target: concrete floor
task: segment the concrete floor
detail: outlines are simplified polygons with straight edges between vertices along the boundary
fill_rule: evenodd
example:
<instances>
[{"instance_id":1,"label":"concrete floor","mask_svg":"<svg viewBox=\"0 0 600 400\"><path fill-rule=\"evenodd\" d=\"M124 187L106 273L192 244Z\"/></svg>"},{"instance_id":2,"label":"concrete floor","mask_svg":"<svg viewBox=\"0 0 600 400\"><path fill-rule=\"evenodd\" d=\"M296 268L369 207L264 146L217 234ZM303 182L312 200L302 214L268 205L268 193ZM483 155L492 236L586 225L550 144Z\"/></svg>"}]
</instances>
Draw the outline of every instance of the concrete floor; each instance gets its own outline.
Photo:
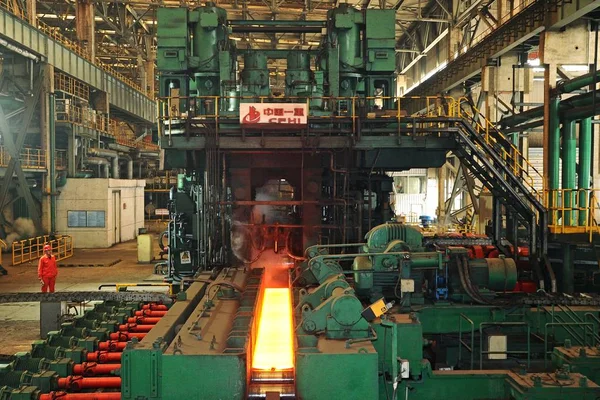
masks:
<instances>
[{"instance_id":1,"label":"concrete floor","mask_svg":"<svg viewBox=\"0 0 600 400\"><path fill-rule=\"evenodd\" d=\"M131 241L116 245L108 249L75 249L73 257L59 262L59 271L56 284L56 291L90 291L97 290L100 284L133 283L153 281L162 281L162 276L153 275L154 263L148 264L137 264L137 241ZM2 341L1 355L11 355L19 351L29 351L32 340L39 339L39 303L9 303L0 305L0 335ZM32 263L14 266L10 266L10 254L4 254L4 267L8 270L8 275L0 275L0 292L36 292L40 290L40 285L37 276L37 264ZM118 260L122 260L112 266L96 267L61 267L60 265L77 264L101 264L108 265ZM154 248L155 259L159 259L157 244Z\"/></svg>"}]
</instances>

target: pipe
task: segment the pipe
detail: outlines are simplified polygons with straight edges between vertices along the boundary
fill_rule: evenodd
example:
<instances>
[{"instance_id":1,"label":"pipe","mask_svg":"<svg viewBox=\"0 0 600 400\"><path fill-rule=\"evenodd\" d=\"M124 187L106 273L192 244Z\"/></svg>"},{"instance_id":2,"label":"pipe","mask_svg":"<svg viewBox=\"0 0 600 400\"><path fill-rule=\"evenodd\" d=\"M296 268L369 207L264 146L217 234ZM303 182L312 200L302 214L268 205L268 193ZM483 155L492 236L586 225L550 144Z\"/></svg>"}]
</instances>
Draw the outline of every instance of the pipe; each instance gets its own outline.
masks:
<instances>
[{"instance_id":1,"label":"pipe","mask_svg":"<svg viewBox=\"0 0 600 400\"><path fill-rule=\"evenodd\" d=\"M110 158L112 159L112 169L113 175L112 173L114 179L119 179L120 175L119 170L119 154L114 150L102 149L94 148L90 148L86 151L93 156L97 156L101 157Z\"/></svg>"},{"instance_id":2,"label":"pipe","mask_svg":"<svg viewBox=\"0 0 600 400\"><path fill-rule=\"evenodd\" d=\"M90 393L69 393L61 391L54 391L49 393L40 395L39 400L121 400L121 392L114 392L102 393L98 392Z\"/></svg>"},{"instance_id":3,"label":"pipe","mask_svg":"<svg viewBox=\"0 0 600 400\"><path fill-rule=\"evenodd\" d=\"M162 304L145 304L142 306L142 310L151 309L149 310L156 311L168 311L168 307L166 305Z\"/></svg>"},{"instance_id":4,"label":"pipe","mask_svg":"<svg viewBox=\"0 0 600 400\"><path fill-rule=\"evenodd\" d=\"M79 391L83 389L114 388L121 388L121 377L93 377L71 376L67 377L58 379L58 387L62 389L68 389L72 391Z\"/></svg>"},{"instance_id":5,"label":"pipe","mask_svg":"<svg viewBox=\"0 0 600 400\"><path fill-rule=\"evenodd\" d=\"M104 341L99 343L98 348L100 351L117 352L123 351L127 344L127 342L121 342L113 340L108 340L110 341Z\"/></svg>"},{"instance_id":6,"label":"pipe","mask_svg":"<svg viewBox=\"0 0 600 400\"><path fill-rule=\"evenodd\" d=\"M549 146L548 155L549 153L548 168L549 172L548 183L548 189L550 190L549 203L549 208L552 208L554 200L553 196L555 192L553 192L559 188L559 174L560 152L560 123L558 115L559 105L560 107L560 101L559 97L553 97L550 102L549 131L549 136L548 140Z\"/></svg>"},{"instance_id":7,"label":"pipe","mask_svg":"<svg viewBox=\"0 0 600 400\"><path fill-rule=\"evenodd\" d=\"M0 38L0 46L6 47L7 48L12 51L32 60L36 62L40 61L39 57L28 51L16 46L11 44L7 41L3 39Z\"/></svg>"},{"instance_id":8,"label":"pipe","mask_svg":"<svg viewBox=\"0 0 600 400\"><path fill-rule=\"evenodd\" d=\"M569 80L562 82L558 83L554 93L560 94L573 92L574 91L590 85L597 81L600 76L600 70L595 72L591 72Z\"/></svg>"},{"instance_id":9,"label":"pipe","mask_svg":"<svg viewBox=\"0 0 600 400\"><path fill-rule=\"evenodd\" d=\"M139 339L143 339L147 333L143 332L116 332L110 334L110 340L114 340L123 341L127 342L128 341L135 337ZM88 359L88 361L94 361L89 359Z\"/></svg>"},{"instance_id":10,"label":"pipe","mask_svg":"<svg viewBox=\"0 0 600 400\"><path fill-rule=\"evenodd\" d=\"M107 160L103 158L97 157L87 157L84 161L85 164L96 165L105 167L104 168L104 172L105 178L109 178L110 176L110 162Z\"/></svg>"},{"instance_id":11,"label":"pipe","mask_svg":"<svg viewBox=\"0 0 600 400\"><path fill-rule=\"evenodd\" d=\"M115 143L109 143L108 146L109 149L116 150L116 151L128 154L129 153L131 149L129 147L125 146Z\"/></svg>"},{"instance_id":12,"label":"pipe","mask_svg":"<svg viewBox=\"0 0 600 400\"><path fill-rule=\"evenodd\" d=\"M576 166L576 150L575 127L575 121L566 121L563 125L562 162L562 183L563 203L565 210L563 213L563 226L573 226L573 214L571 209L574 207L575 182Z\"/></svg>"},{"instance_id":13,"label":"pipe","mask_svg":"<svg viewBox=\"0 0 600 400\"><path fill-rule=\"evenodd\" d=\"M57 232L56 231L57 195L56 172L56 144L55 121L55 93L49 93L49 116L48 120L49 130L49 159L50 163L49 167L50 191L50 222L51 226L50 229L51 233Z\"/></svg>"},{"instance_id":14,"label":"pipe","mask_svg":"<svg viewBox=\"0 0 600 400\"><path fill-rule=\"evenodd\" d=\"M121 364L99 364L95 362L86 362L79 364L75 364L73 367L73 374L80 375L88 377L102 375L110 375L115 373L113 372L121 368Z\"/></svg>"},{"instance_id":15,"label":"pipe","mask_svg":"<svg viewBox=\"0 0 600 400\"><path fill-rule=\"evenodd\" d=\"M122 353L120 352L112 352L98 351L96 352L92 352L88 353L86 358L88 362L107 363L121 363Z\"/></svg>"},{"instance_id":16,"label":"pipe","mask_svg":"<svg viewBox=\"0 0 600 400\"><path fill-rule=\"evenodd\" d=\"M148 325L154 325L158 323L162 318L163 317L131 317L129 318L128 318L127 322L131 324Z\"/></svg>"},{"instance_id":17,"label":"pipe","mask_svg":"<svg viewBox=\"0 0 600 400\"><path fill-rule=\"evenodd\" d=\"M160 154L159 152L152 150L138 150L138 157L142 158L159 158Z\"/></svg>"},{"instance_id":18,"label":"pipe","mask_svg":"<svg viewBox=\"0 0 600 400\"><path fill-rule=\"evenodd\" d=\"M119 331L124 332L149 332L156 325L142 325L127 323L129 324L125 324L119 325Z\"/></svg>"},{"instance_id":19,"label":"pipe","mask_svg":"<svg viewBox=\"0 0 600 400\"><path fill-rule=\"evenodd\" d=\"M125 155L121 155L121 158L126 160L127 162L127 179L133 179L133 158L130 156L126 154Z\"/></svg>"},{"instance_id":20,"label":"pipe","mask_svg":"<svg viewBox=\"0 0 600 400\"><path fill-rule=\"evenodd\" d=\"M152 317L162 317L162 316L166 315L167 311L159 311L145 310L141 310L139 311L135 311L135 316Z\"/></svg>"},{"instance_id":21,"label":"pipe","mask_svg":"<svg viewBox=\"0 0 600 400\"><path fill-rule=\"evenodd\" d=\"M591 164L592 148L592 122L591 118L587 118L580 121L579 148L579 159L577 175L578 179L579 198L578 200L579 216L578 220L579 226L585 226L588 218L587 211L586 209L589 203L588 194L590 187Z\"/></svg>"}]
</instances>

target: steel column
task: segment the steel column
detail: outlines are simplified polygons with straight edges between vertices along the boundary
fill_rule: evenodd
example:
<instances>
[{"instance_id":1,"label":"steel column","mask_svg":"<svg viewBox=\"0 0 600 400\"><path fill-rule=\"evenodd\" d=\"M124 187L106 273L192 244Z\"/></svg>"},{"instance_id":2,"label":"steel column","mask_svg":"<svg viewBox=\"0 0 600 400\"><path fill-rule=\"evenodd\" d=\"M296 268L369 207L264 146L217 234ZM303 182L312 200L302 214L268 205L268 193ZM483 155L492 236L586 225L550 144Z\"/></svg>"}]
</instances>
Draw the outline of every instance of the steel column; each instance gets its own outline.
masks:
<instances>
[{"instance_id":1,"label":"steel column","mask_svg":"<svg viewBox=\"0 0 600 400\"><path fill-rule=\"evenodd\" d=\"M30 124L39 101L42 84L43 71L40 69L33 86L33 94L25 100L25 111L21 125L16 132L15 137L9 126L2 107L0 105L0 131L4 139L4 143L11 157L5 172L4 178L0 187L0 211L4 208L13 174L16 173L19 183L19 191L26 201L30 215L38 232L42 232L41 216L40 212L35 203L27 184L25 176L20 164L20 152L24 144Z\"/></svg>"},{"instance_id":2,"label":"steel column","mask_svg":"<svg viewBox=\"0 0 600 400\"><path fill-rule=\"evenodd\" d=\"M578 177L579 200L578 198L579 216L578 221L580 226L585 226L588 216L587 208L589 203L589 194L591 174L592 140L592 122L591 118L587 118L580 121L579 144L579 160L577 173Z\"/></svg>"},{"instance_id":3,"label":"steel column","mask_svg":"<svg viewBox=\"0 0 600 400\"><path fill-rule=\"evenodd\" d=\"M553 97L551 100L550 105L548 145L548 188L549 192L548 205L550 209L553 207L555 191L559 188L559 174L560 152L560 124L558 112L560 104L560 97Z\"/></svg>"},{"instance_id":4,"label":"steel column","mask_svg":"<svg viewBox=\"0 0 600 400\"><path fill-rule=\"evenodd\" d=\"M576 154L576 142L575 121L565 121L563 125L562 152L562 185L563 205L564 209L563 214L563 226L573 226L573 214L572 210L575 204L574 200L575 196Z\"/></svg>"}]
</instances>

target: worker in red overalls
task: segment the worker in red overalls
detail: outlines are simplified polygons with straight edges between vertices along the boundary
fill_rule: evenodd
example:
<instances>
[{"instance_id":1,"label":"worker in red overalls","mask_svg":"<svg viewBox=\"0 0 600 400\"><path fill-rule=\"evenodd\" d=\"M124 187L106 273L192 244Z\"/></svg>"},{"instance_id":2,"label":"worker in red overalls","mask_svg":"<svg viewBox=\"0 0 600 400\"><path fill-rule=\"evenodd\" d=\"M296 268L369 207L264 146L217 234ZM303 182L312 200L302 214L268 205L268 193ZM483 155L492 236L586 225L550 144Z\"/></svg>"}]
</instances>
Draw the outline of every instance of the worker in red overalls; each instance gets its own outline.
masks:
<instances>
[{"instance_id":1,"label":"worker in red overalls","mask_svg":"<svg viewBox=\"0 0 600 400\"><path fill-rule=\"evenodd\" d=\"M56 260L55 256L52 255L51 246L46 244L43 249L44 255L40 259L38 265L38 278L40 279L42 286L41 290L44 293L48 292L53 293L55 290L55 284L57 273L58 275Z\"/></svg>"}]
</instances>

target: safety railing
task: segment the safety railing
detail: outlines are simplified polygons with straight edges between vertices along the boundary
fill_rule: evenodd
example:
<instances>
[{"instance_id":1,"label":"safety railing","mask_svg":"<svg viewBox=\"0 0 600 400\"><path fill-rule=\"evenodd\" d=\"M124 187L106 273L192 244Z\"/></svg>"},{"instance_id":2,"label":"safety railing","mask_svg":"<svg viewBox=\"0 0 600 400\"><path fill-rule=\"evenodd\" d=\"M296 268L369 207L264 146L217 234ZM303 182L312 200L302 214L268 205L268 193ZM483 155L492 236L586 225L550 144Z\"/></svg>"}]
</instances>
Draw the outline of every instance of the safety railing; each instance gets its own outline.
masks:
<instances>
[{"instance_id":1,"label":"safety railing","mask_svg":"<svg viewBox=\"0 0 600 400\"><path fill-rule=\"evenodd\" d=\"M55 113L57 122L66 122L92 129L102 132L106 134L110 134L109 129L109 125L110 121L109 118L101 114L97 114L91 108L75 106L70 104L64 104L64 107L58 108Z\"/></svg>"},{"instance_id":2,"label":"safety railing","mask_svg":"<svg viewBox=\"0 0 600 400\"><path fill-rule=\"evenodd\" d=\"M54 77L55 90L63 92L71 95L89 101L90 89L88 85L70 76L60 72L55 72Z\"/></svg>"},{"instance_id":3,"label":"safety railing","mask_svg":"<svg viewBox=\"0 0 600 400\"><path fill-rule=\"evenodd\" d=\"M47 25L37 18L37 28L51 38L79 56L86 59L120 80L136 90L147 95L153 99L154 93L147 94L140 85L103 62L98 58L92 57L89 51L74 41L63 35L60 28ZM17 1L9 0L0 0L0 7L6 10L17 17L28 22L25 14L19 6Z\"/></svg>"},{"instance_id":4,"label":"safety railing","mask_svg":"<svg viewBox=\"0 0 600 400\"><path fill-rule=\"evenodd\" d=\"M53 255L55 256L57 261L59 261L73 256L73 241L71 236L67 235L59 235L51 237L50 235L45 235L13 242L12 245L12 265L17 265L29 262L37 262L43 254L43 248L46 244L51 246Z\"/></svg>"},{"instance_id":5,"label":"safety railing","mask_svg":"<svg viewBox=\"0 0 600 400\"><path fill-rule=\"evenodd\" d=\"M597 215L600 205L598 202L600 198L600 189L554 189L545 191L545 203L547 207L549 216L549 229L554 233L584 233L589 234L590 243L594 233L600 233L600 228L597 221Z\"/></svg>"},{"instance_id":6,"label":"safety railing","mask_svg":"<svg viewBox=\"0 0 600 400\"><path fill-rule=\"evenodd\" d=\"M177 174L170 171L166 171L165 175L157 176L150 178L146 179L146 183L145 190L148 191L168 191L171 187L176 186L177 182Z\"/></svg>"},{"instance_id":7,"label":"safety railing","mask_svg":"<svg viewBox=\"0 0 600 400\"><path fill-rule=\"evenodd\" d=\"M23 9L22 9L19 1L13 0L0 0L0 7L8 11L14 15L22 19L26 19L26 14Z\"/></svg>"},{"instance_id":8,"label":"safety railing","mask_svg":"<svg viewBox=\"0 0 600 400\"><path fill-rule=\"evenodd\" d=\"M7 243L1 239L0 240L0 266L2 266L2 259L3 255L2 254L4 249L7 249L8 247Z\"/></svg>"},{"instance_id":9,"label":"safety railing","mask_svg":"<svg viewBox=\"0 0 600 400\"><path fill-rule=\"evenodd\" d=\"M498 18L496 23L493 25L488 25L487 29L480 32L475 36L471 42L470 47L466 47L453 54L449 57L448 61L452 61L480 42L507 22L517 14L521 12L538 0L514 0L505 4L512 4L512 8Z\"/></svg>"},{"instance_id":10,"label":"safety railing","mask_svg":"<svg viewBox=\"0 0 600 400\"><path fill-rule=\"evenodd\" d=\"M506 136L492 123L473 105L465 98L460 98L456 104L457 108L456 112L457 116L468 120L475 129L484 139L487 144L493 147L511 169L514 175L521 177L528 190L542 203L544 194L535 187L535 181L543 181L543 176L527 159L512 142L512 140ZM499 143L500 139L503 143Z\"/></svg>"},{"instance_id":11,"label":"safety railing","mask_svg":"<svg viewBox=\"0 0 600 400\"><path fill-rule=\"evenodd\" d=\"M459 333L458 364L460 367L462 359L462 347L464 346L470 353L470 370L473 370L474 364L474 350L475 330L475 326L473 321L464 314L462 312L459 316ZM462 327L462 321L465 320L470 326L470 344L465 343L462 338L463 334Z\"/></svg>"}]
</instances>

